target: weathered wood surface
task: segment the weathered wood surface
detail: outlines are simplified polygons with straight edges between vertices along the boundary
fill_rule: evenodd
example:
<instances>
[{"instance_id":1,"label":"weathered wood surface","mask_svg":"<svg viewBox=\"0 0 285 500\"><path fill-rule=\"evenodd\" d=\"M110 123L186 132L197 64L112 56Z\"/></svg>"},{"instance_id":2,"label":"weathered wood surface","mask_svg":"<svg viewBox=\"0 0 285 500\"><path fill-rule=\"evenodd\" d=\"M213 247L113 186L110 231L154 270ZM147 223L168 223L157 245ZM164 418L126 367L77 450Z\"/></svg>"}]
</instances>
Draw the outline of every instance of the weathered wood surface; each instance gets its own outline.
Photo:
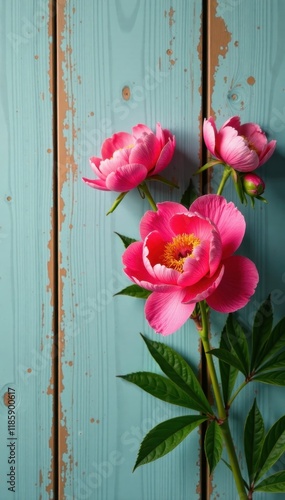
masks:
<instances>
[{"instance_id":1,"label":"weathered wood surface","mask_svg":"<svg viewBox=\"0 0 285 500\"><path fill-rule=\"evenodd\" d=\"M209 84L208 113L216 117L219 126L230 116L239 115L243 123L251 121L261 124L270 139L277 139L277 149L270 161L260 168L258 173L266 183L265 197L268 201L267 205L257 201L253 210L250 205L241 208L247 222L247 230L241 253L248 256L256 263L260 276L260 281L257 291L250 304L241 315L245 328L250 327L256 310L270 293L276 322L284 316L285 292L285 259L284 255L285 243L284 218L284 161L285 145L284 141L285 123L285 58L284 45L285 37L282 21L285 15L285 4L280 0L267 1L263 0L254 1L230 0L229 1L209 2ZM255 395L260 409L264 417L267 429L285 413L284 389L260 384L247 387L237 398L232 408L233 430L236 439L238 455L243 453L243 439L238 431L252 405ZM237 498L230 475L222 464L218 465L215 476L210 486L212 500L221 499ZM213 335L218 338L223 322L215 316L212 323ZM235 189L229 186L225 192L226 197L240 206ZM220 170L217 166L211 181L211 188L214 193L220 180ZM278 499L280 495L255 493L254 498ZM284 468L284 457L275 467L275 472Z\"/></svg>"},{"instance_id":2,"label":"weathered wood surface","mask_svg":"<svg viewBox=\"0 0 285 500\"><path fill-rule=\"evenodd\" d=\"M99 154L102 140L120 130L130 131L135 123L146 123L153 129L157 120L177 136L177 154L166 174L182 186L178 193L153 185L152 192L155 199L179 199L199 161L201 108L201 65L199 57L201 18L201 1L192 1L168 5L164 2L102 1L85 3L67 2L58 8L58 104L60 270L60 390L60 493L68 498L90 498L131 500L148 499L199 498L199 434L191 436L191 446L186 442L171 456L131 474L141 438L151 427L163 420L179 414L179 409L169 407L115 377L136 370L148 370L153 367L139 334L141 332L153 337L154 333L147 328L143 313L143 302L128 298L113 298L113 294L129 284L122 272L121 257L123 247L114 231L138 238L138 223L147 206L135 192L129 194L113 215L105 215L116 197L115 193L104 193L92 190L82 183L81 176L90 176L88 157ZM198 341L195 332L186 329L166 342L174 343L177 349L187 353L197 366L199 360ZM126 101L123 90L129 88L130 98Z\"/></svg>"},{"instance_id":3,"label":"weathered wood surface","mask_svg":"<svg viewBox=\"0 0 285 500\"><path fill-rule=\"evenodd\" d=\"M1 337L0 386L0 498L4 500L11 498L53 498L53 416L52 412L53 390L52 355L53 336L52 329L53 307L53 267L51 262L53 249L52 219L53 215L53 178L52 93L50 73L51 55L51 19L48 1L42 1L39 6L33 2L16 0L12 2L0 2L1 29L0 34L1 45L0 108L1 136L0 230L1 263L0 268L0 333ZM15 395L15 415L13 400ZM15 487L13 481L15 473Z\"/></svg>"},{"instance_id":4,"label":"weathered wood surface","mask_svg":"<svg viewBox=\"0 0 285 500\"><path fill-rule=\"evenodd\" d=\"M82 183L81 176L92 176L88 163L90 155L99 155L102 141L116 131L130 131L133 125L142 122L154 129L157 120L176 135L177 149L172 164L164 173L181 186L177 191L153 183L150 188L156 201L167 199L178 201L201 160L201 122L205 114L216 116L219 126L228 117L238 113L244 121L255 121L264 126L269 137L278 139L277 153L259 170L267 185L266 194L269 204L242 208L247 220L247 231L243 251L257 263L262 278L256 295L243 315L245 325L252 322L254 310L271 291L277 321L284 313L284 259L285 237L283 218L285 101L284 5L282 0L208 0L208 29L202 33L202 0L176 1L87 0L28 1L1 2L1 76L0 80L1 152L0 243L1 247L0 292L2 351L0 365L0 498L6 500L14 493L8 491L7 474L10 470L8 436L7 387L16 390L16 499L171 500L237 498L230 475L222 463L217 466L214 480L201 482L199 433L194 433L172 453L161 460L132 472L140 441L149 429L161 421L186 412L166 405L119 379L115 375L141 370L156 370L138 332L156 338L144 319L143 301L112 295L129 284L122 271L121 258L123 247L114 231L138 238L138 222L149 205L135 192L129 194L113 215L105 216L117 195L92 190ZM283 391L262 386L251 386L239 395L232 413L238 452L242 452L242 442L238 430L255 395L268 426L285 412ZM195 367L200 367L199 343L194 327L189 324L164 341L188 357ZM224 319L212 315L213 341L218 339ZM208 189L215 193L219 179L218 167L209 180ZM234 190L229 186L225 195L239 204ZM202 61L202 47L208 40L208 53ZM202 87L202 75L207 66L207 86ZM202 108L202 96L209 109Z\"/></svg>"}]
</instances>

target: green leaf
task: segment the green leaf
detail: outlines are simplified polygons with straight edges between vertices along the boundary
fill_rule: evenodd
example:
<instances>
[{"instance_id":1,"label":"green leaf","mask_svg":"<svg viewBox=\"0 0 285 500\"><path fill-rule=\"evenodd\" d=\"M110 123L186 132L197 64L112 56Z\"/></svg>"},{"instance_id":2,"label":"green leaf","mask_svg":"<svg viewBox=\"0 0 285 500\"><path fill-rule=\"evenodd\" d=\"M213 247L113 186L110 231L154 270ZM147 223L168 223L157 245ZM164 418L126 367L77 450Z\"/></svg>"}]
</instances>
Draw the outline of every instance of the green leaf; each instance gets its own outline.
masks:
<instances>
[{"instance_id":1,"label":"green leaf","mask_svg":"<svg viewBox=\"0 0 285 500\"><path fill-rule=\"evenodd\" d=\"M222 458L223 459L221 459L224 464L225 464L228 468L232 473L232 468L230 464Z\"/></svg>"},{"instance_id":2,"label":"green leaf","mask_svg":"<svg viewBox=\"0 0 285 500\"><path fill-rule=\"evenodd\" d=\"M277 371L276 370L274 371L258 372L258 374L253 377L252 380L277 386L285 386L285 370L281 370Z\"/></svg>"},{"instance_id":3,"label":"green leaf","mask_svg":"<svg viewBox=\"0 0 285 500\"><path fill-rule=\"evenodd\" d=\"M216 348L217 349L212 349L209 351L209 355L210 354L217 357L217 358L234 367L244 374L246 377L248 373L245 372L243 364L241 362L235 355L228 351L224 349Z\"/></svg>"},{"instance_id":4,"label":"green leaf","mask_svg":"<svg viewBox=\"0 0 285 500\"><path fill-rule=\"evenodd\" d=\"M208 420L204 417L188 415L187 416L177 417L161 423L155 427L146 435L141 444L137 459L134 467L134 471L139 466L149 463L162 457L171 451L183 441L187 436L192 431L206 420Z\"/></svg>"},{"instance_id":5,"label":"green leaf","mask_svg":"<svg viewBox=\"0 0 285 500\"><path fill-rule=\"evenodd\" d=\"M152 292L149 291L143 288L138 285L134 284L135 285L131 285L114 294L114 296L121 295L125 295L137 298L147 299Z\"/></svg>"},{"instance_id":6,"label":"green leaf","mask_svg":"<svg viewBox=\"0 0 285 500\"><path fill-rule=\"evenodd\" d=\"M252 338L252 352L251 367L251 371L258 367L263 360L264 351L264 347L268 340L271 333L273 320L273 314L270 295L262 304L255 316L253 327Z\"/></svg>"},{"instance_id":7,"label":"green leaf","mask_svg":"<svg viewBox=\"0 0 285 500\"><path fill-rule=\"evenodd\" d=\"M183 194L180 203L188 209L191 204L197 199L198 195L197 191L196 190L193 185L192 179L191 178L188 186L184 193Z\"/></svg>"},{"instance_id":8,"label":"green leaf","mask_svg":"<svg viewBox=\"0 0 285 500\"><path fill-rule=\"evenodd\" d=\"M270 359L267 363L263 364L257 373L259 373L259 371L263 373L263 372L268 370L285 369L285 351L283 351Z\"/></svg>"},{"instance_id":9,"label":"green leaf","mask_svg":"<svg viewBox=\"0 0 285 500\"><path fill-rule=\"evenodd\" d=\"M169 403L180 406L200 411L185 392L181 389L173 382L167 378L158 374L153 373L149 372L138 372L125 375L119 377L123 379L136 385L153 396L166 402Z\"/></svg>"},{"instance_id":10,"label":"green leaf","mask_svg":"<svg viewBox=\"0 0 285 500\"><path fill-rule=\"evenodd\" d=\"M224 401L225 405L227 406L231 396L236 380L238 373L238 369L225 362L221 359L219 359L219 365L221 381ZM220 349L230 352L231 348L228 341L226 334L226 329L224 328L221 336L220 345Z\"/></svg>"},{"instance_id":11,"label":"green leaf","mask_svg":"<svg viewBox=\"0 0 285 500\"><path fill-rule=\"evenodd\" d=\"M204 446L206 456L209 467L210 475L212 473L221 458L223 447L223 442L222 433L220 427L214 419L209 425L206 432Z\"/></svg>"},{"instance_id":12,"label":"green leaf","mask_svg":"<svg viewBox=\"0 0 285 500\"><path fill-rule=\"evenodd\" d=\"M259 459L261 452L264 440L265 431L264 430L264 424L262 416L257 405L256 400L255 400L246 420L244 432L244 448L248 472L249 479L249 483L251 484L256 473L258 468Z\"/></svg>"},{"instance_id":13,"label":"green leaf","mask_svg":"<svg viewBox=\"0 0 285 500\"><path fill-rule=\"evenodd\" d=\"M242 204L247 204L247 201L243 190L243 186L241 177L238 172L237 172L233 170L232 175L232 177L236 191Z\"/></svg>"},{"instance_id":14,"label":"green leaf","mask_svg":"<svg viewBox=\"0 0 285 500\"><path fill-rule=\"evenodd\" d=\"M268 477L254 487L254 491L258 491L276 493L284 493L285 491L285 471L280 471Z\"/></svg>"},{"instance_id":15,"label":"green leaf","mask_svg":"<svg viewBox=\"0 0 285 500\"><path fill-rule=\"evenodd\" d=\"M125 248L126 248L132 243L138 241L134 239L123 235L117 232L114 233L117 234L119 236L123 243Z\"/></svg>"},{"instance_id":16,"label":"green leaf","mask_svg":"<svg viewBox=\"0 0 285 500\"><path fill-rule=\"evenodd\" d=\"M126 192L120 193L113 203L111 207L106 214L107 215L112 214L110 213L114 212L114 211L124 198L127 195L128 191Z\"/></svg>"},{"instance_id":17,"label":"green leaf","mask_svg":"<svg viewBox=\"0 0 285 500\"><path fill-rule=\"evenodd\" d=\"M249 350L247 340L244 331L239 323L232 314L229 314L226 324L226 329L229 340L233 350L237 357L243 367L242 374L243 372L246 377L249 372L250 368L249 355Z\"/></svg>"},{"instance_id":18,"label":"green leaf","mask_svg":"<svg viewBox=\"0 0 285 500\"><path fill-rule=\"evenodd\" d=\"M191 368L181 355L180 355L171 348L162 343L150 340L142 335L142 337L150 353L159 365L163 372L177 385L184 391L185 391L192 400L192 404L195 404L197 409L203 413L213 415L213 411L206 397L196 376Z\"/></svg>"},{"instance_id":19,"label":"green leaf","mask_svg":"<svg viewBox=\"0 0 285 500\"><path fill-rule=\"evenodd\" d=\"M280 457L285 451L285 416L283 416L272 426L265 437L260 457L258 469L257 473L255 477L255 482L267 472L277 461Z\"/></svg>"},{"instance_id":20,"label":"green leaf","mask_svg":"<svg viewBox=\"0 0 285 500\"><path fill-rule=\"evenodd\" d=\"M261 353L261 358L263 362L267 360L276 354L279 350L283 348L285 344L285 316L277 324L273 329Z\"/></svg>"}]
</instances>

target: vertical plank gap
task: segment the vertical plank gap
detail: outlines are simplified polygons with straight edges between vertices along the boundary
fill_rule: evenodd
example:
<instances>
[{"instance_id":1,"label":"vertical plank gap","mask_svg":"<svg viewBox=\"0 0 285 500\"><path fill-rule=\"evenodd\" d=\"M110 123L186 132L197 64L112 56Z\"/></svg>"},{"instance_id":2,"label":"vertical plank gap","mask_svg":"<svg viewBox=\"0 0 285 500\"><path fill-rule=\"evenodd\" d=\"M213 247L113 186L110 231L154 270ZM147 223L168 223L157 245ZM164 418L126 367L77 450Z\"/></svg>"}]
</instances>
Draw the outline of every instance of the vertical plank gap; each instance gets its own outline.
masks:
<instances>
[{"instance_id":1,"label":"vertical plank gap","mask_svg":"<svg viewBox=\"0 0 285 500\"><path fill-rule=\"evenodd\" d=\"M201 127L203 130L203 121L205 117L208 117L209 109L209 101L210 97L208 68L209 46L208 34L209 24L209 4L210 0L202 0L202 78L202 101L201 105L202 111L202 120ZM206 457L204 452L204 448L202 445L201 454L200 471L201 491L201 500L209 500L210 494L209 472ZM208 398L210 394L210 390L207 366L205 355L201 345L201 381L202 387ZM207 194L209 191L209 181L208 170L201 173L201 186L202 194ZM202 140L201 141L201 161L203 166L208 160L208 153L203 140L203 133L201 133ZM203 445L207 428L207 422L204 422L201 427L201 441Z\"/></svg>"},{"instance_id":2,"label":"vertical plank gap","mask_svg":"<svg viewBox=\"0 0 285 500\"><path fill-rule=\"evenodd\" d=\"M54 337L52 365L53 372L52 374L54 382L53 389L53 457L53 491L55 499L59 498L58 493L59 476L58 459L58 441L59 437L58 428L59 424L58 409L58 402L59 384L58 375L59 353L59 314L58 310L59 304L58 296L59 280L59 260L58 256L59 246L58 217L58 146L57 142L58 132L58 115L57 96L58 92L57 77L57 9L57 0L51 0L51 20L52 32L51 75L52 97L53 101L52 105L53 117L53 223L53 277L54 281L53 292L53 323Z\"/></svg>"}]
</instances>

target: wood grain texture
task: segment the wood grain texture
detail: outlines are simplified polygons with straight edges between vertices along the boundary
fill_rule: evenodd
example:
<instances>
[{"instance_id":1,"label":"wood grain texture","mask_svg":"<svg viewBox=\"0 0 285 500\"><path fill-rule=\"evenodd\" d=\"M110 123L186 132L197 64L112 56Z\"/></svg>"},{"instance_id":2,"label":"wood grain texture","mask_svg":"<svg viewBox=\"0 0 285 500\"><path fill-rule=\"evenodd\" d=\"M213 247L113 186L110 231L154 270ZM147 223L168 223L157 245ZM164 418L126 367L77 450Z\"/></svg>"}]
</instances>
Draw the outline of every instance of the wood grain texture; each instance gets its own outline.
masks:
<instances>
[{"instance_id":1,"label":"wood grain texture","mask_svg":"<svg viewBox=\"0 0 285 500\"><path fill-rule=\"evenodd\" d=\"M142 301L112 295L129 284L122 272L121 259L123 248L114 231L138 238L138 223L148 205L135 192L131 192L113 215L105 215L116 197L115 193L104 193L92 190L81 183L81 176L91 176L87 158L99 154L102 141L116 131L128 131L137 123L146 123L154 129L156 120L176 135L178 147L172 166L166 172L167 177L178 182L181 187L178 192L152 185L152 194L157 201L164 199L179 200L193 172L199 164L201 105L201 64L199 58L201 1L175 2L168 6L161 0L154 2L112 0L93 2L67 2L58 9L59 166L60 244L60 323L61 329L60 402L60 498L96 498L104 500L161 500L199 498L199 465L198 461L199 435L195 433L172 454L148 467L131 472L141 440L148 430L161 421L179 414L179 409L169 407L120 380L116 375L134 371L155 369L139 335L141 331L153 338L155 334L145 324ZM189 326L165 341L188 356L196 368L199 362L198 339L193 327ZM131 97L127 100L123 96L126 86Z\"/></svg>"},{"instance_id":2,"label":"wood grain texture","mask_svg":"<svg viewBox=\"0 0 285 500\"><path fill-rule=\"evenodd\" d=\"M52 460L53 456L52 408L51 361L53 336L52 325L53 306L52 291L53 279L51 261L53 156L52 125L52 104L49 72L50 64L50 21L49 2L45 0L39 3L17 0L13 2L1 2L0 9L1 28L0 35L1 44L0 61L1 66L0 89L1 151L0 218L0 236L1 258L0 270L1 346L0 381L0 498L4 500L11 498L53 498ZM9 387L15 388L16 406L16 421L15 434L10 434L8 427L7 391ZM14 485L7 482L11 477L11 467L15 466L16 481L15 492L7 490ZM12 444L15 437L15 456Z\"/></svg>"},{"instance_id":3,"label":"wood grain texture","mask_svg":"<svg viewBox=\"0 0 285 500\"><path fill-rule=\"evenodd\" d=\"M258 174L265 180L266 186L265 196L269 204L257 203L253 211L250 206L240 207L245 216L247 224L246 234L241 253L250 257L256 263L260 276L260 283L250 305L242 313L241 318L246 328L252 324L254 312L271 291L276 323L284 314L285 293L284 278L285 261L284 256L285 241L284 222L284 138L285 122L284 117L285 101L284 82L285 76L284 31L282 23L285 13L284 2L276 0L269 2L262 0L248 2L241 0L221 1L209 2L210 8L209 40L210 54L209 68L215 73L210 75L212 84L209 99L209 113L214 114L219 126L230 116L239 115L242 122L254 121L260 124L270 139L277 138L277 150L271 160L259 169ZM243 422L255 396L268 428L285 412L284 390L262 385L248 386L239 396L231 412L233 421L232 425L239 456L243 453L242 437L238 429L243 428ZM211 499L227 499L236 497L230 474L226 472L224 466L220 463L211 486ZM213 316L213 337L218 339L222 323L221 319ZM211 190L215 193L220 179L220 170L217 166L211 181ZM231 186L226 186L225 196L239 205L235 191ZM276 494L256 494L256 500L263 498L271 499L278 498ZM284 458L275 467L275 472L284 468Z\"/></svg>"}]
</instances>

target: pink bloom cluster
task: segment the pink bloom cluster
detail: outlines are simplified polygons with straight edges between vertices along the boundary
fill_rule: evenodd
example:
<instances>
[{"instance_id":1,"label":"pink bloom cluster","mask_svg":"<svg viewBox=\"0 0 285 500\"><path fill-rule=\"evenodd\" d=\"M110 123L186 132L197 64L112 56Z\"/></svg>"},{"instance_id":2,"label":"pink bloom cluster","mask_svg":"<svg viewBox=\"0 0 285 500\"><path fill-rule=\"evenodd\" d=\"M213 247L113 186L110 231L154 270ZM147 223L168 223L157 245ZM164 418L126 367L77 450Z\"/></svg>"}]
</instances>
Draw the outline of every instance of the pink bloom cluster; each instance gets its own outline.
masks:
<instances>
[{"instance_id":1,"label":"pink bloom cluster","mask_svg":"<svg viewBox=\"0 0 285 500\"><path fill-rule=\"evenodd\" d=\"M90 158L90 165L97 178L96 180L83 178L84 182L91 187L96 189L109 191L126 192L135 188L141 184L145 179L158 174L169 164L173 156L175 145L175 138L167 129L162 129L160 124L157 122L155 135L146 125L139 124L132 128L132 134L121 132L115 134L103 142L101 150L101 157L94 157Z\"/></svg>"},{"instance_id":2,"label":"pink bloom cluster","mask_svg":"<svg viewBox=\"0 0 285 500\"><path fill-rule=\"evenodd\" d=\"M197 302L204 300L216 311L227 313L235 311L246 305L253 294L258 281L258 273L254 263L246 257L233 254L241 244L245 231L245 219L232 202L228 203L222 196L212 194L199 197L187 210L181 203L165 202L158 204L158 212L147 211L140 222L141 241L132 243L123 254L124 271L131 280L140 286L152 292L146 301L145 310L146 317L150 325L156 332L166 335L173 333L185 323L192 313Z\"/></svg>"},{"instance_id":3,"label":"pink bloom cluster","mask_svg":"<svg viewBox=\"0 0 285 500\"><path fill-rule=\"evenodd\" d=\"M235 170L241 172L250 172L256 169L265 163L272 155L276 146L276 141L272 140L268 142L264 132L261 130L260 126L254 123L246 123L241 125L239 116L234 116L227 120L218 132L214 119L211 117L204 121L203 130L203 135L205 143L212 156L220 160L231 167Z\"/></svg>"}]
</instances>

